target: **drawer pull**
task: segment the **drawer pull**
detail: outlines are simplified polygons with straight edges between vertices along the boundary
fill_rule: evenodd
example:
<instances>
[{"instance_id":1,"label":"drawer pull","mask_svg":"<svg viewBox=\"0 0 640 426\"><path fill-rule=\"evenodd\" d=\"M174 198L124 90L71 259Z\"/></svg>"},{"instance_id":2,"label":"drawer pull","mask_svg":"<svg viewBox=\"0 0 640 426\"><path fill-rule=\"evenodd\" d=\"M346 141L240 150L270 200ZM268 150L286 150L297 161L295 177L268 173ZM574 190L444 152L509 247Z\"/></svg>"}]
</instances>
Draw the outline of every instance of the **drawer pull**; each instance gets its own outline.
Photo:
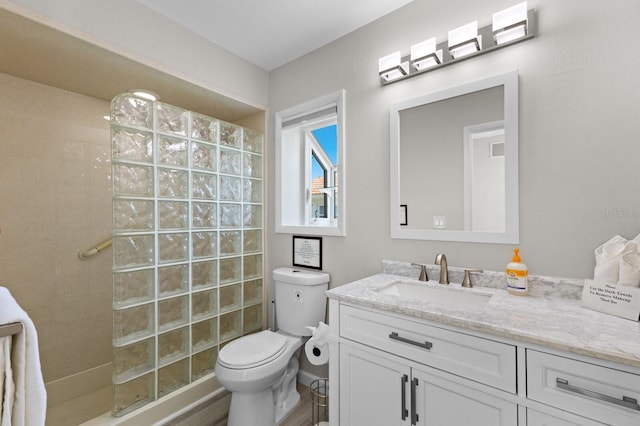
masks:
<instances>
[{"instance_id":1,"label":"drawer pull","mask_svg":"<svg viewBox=\"0 0 640 426\"><path fill-rule=\"evenodd\" d=\"M616 398L589 390L574 386L569 384L567 380L560 378L556 378L556 386L561 389L606 402L614 404L635 410L640 411L640 405L638 405L637 400L633 398L625 396L621 399Z\"/></svg>"},{"instance_id":2,"label":"drawer pull","mask_svg":"<svg viewBox=\"0 0 640 426\"><path fill-rule=\"evenodd\" d=\"M402 400L401 407L401 419L405 421L408 415L408 411L406 407L406 384L408 381L408 377L406 374L401 377L401 396Z\"/></svg>"},{"instance_id":3,"label":"drawer pull","mask_svg":"<svg viewBox=\"0 0 640 426\"><path fill-rule=\"evenodd\" d=\"M424 343L398 336L400 335L396 332L391 332L388 337L391 339L396 340L413 345L429 350L430 350L433 346L431 342L425 341Z\"/></svg>"}]
</instances>

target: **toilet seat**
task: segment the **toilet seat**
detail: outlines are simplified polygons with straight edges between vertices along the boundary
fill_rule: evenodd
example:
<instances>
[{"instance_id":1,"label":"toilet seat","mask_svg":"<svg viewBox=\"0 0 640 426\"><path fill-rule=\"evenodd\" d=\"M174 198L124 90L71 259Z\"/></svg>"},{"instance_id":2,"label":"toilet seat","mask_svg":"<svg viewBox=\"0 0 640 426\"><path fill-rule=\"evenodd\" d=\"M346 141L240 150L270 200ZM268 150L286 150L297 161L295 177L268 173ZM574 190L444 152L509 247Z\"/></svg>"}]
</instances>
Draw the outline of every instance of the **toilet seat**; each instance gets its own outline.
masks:
<instances>
[{"instance_id":1,"label":"toilet seat","mask_svg":"<svg viewBox=\"0 0 640 426\"><path fill-rule=\"evenodd\" d=\"M266 364L280 356L285 351L287 339L285 336L266 330L257 333L243 337L231 342L222 348L218 356L218 362L225 367L232 369L245 369L257 367Z\"/></svg>"}]
</instances>

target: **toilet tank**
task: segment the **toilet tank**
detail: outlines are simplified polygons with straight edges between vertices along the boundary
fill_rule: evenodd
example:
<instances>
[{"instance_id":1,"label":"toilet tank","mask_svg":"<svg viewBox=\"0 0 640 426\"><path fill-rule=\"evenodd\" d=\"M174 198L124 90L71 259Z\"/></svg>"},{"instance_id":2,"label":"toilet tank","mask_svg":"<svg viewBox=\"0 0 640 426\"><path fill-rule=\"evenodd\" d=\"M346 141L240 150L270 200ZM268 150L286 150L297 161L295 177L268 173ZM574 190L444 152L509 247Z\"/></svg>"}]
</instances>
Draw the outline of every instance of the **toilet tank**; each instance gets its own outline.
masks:
<instances>
[{"instance_id":1,"label":"toilet tank","mask_svg":"<svg viewBox=\"0 0 640 426\"><path fill-rule=\"evenodd\" d=\"M274 270L273 275L275 291L275 308L276 324L278 329L293 335L302 336L311 336L311 332L306 326L317 327L319 322L325 319L326 292L330 278L329 274L322 272L311 271L287 267L282 267Z\"/></svg>"}]
</instances>

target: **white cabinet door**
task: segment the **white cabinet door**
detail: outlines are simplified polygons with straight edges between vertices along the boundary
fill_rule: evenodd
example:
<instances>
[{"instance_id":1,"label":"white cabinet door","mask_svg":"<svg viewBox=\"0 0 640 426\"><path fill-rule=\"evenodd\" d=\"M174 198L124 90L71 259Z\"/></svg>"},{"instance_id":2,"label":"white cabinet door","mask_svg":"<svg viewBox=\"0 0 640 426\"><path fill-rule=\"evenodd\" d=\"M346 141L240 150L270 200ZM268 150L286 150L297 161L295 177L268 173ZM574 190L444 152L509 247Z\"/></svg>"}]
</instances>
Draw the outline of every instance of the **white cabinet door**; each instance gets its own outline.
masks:
<instances>
[{"instance_id":1,"label":"white cabinet door","mask_svg":"<svg viewBox=\"0 0 640 426\"><path fill-rule=\"evenodd\" d=\"M441 373L436 375L426 369L414 367L412 371L412 378L418 382L415 389L418 420L417 425L436 426L456 425L517 426L518 422L517 404L500 398L480 388L474 387L461 379Z\"/></svg>"},{"instance_id":2,"label":"white cabinet door","mask_svg":"<svg viewBox=\"0 0 640 426\"><path fill-rule=\"evenodd\" d=\"M395 357L369 348L365 350L342 343L340 347L340 424L346 426L377 426L410 425L410 389L409 385L410 377L410 369Z\"/></svg>"}]
</instances>

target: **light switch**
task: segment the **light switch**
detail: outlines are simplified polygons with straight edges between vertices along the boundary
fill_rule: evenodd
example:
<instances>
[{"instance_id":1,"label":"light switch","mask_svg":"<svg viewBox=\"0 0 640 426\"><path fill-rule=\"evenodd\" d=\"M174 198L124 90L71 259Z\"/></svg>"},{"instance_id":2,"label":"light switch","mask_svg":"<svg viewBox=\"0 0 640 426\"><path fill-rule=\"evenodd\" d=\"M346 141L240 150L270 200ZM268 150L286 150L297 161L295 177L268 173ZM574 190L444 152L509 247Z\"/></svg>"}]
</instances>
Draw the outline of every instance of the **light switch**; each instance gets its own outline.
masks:
<instances>
[{"instance_id":1,"label":"light switch","mask_svg":"<svg viewBox=\"0 0 640 426\"><path fill-rule=\"evenodd\" d=\"M433 228L436 229L445 229L446 227L446 216L433 216Z\"/></svg>"}]
</instances>

